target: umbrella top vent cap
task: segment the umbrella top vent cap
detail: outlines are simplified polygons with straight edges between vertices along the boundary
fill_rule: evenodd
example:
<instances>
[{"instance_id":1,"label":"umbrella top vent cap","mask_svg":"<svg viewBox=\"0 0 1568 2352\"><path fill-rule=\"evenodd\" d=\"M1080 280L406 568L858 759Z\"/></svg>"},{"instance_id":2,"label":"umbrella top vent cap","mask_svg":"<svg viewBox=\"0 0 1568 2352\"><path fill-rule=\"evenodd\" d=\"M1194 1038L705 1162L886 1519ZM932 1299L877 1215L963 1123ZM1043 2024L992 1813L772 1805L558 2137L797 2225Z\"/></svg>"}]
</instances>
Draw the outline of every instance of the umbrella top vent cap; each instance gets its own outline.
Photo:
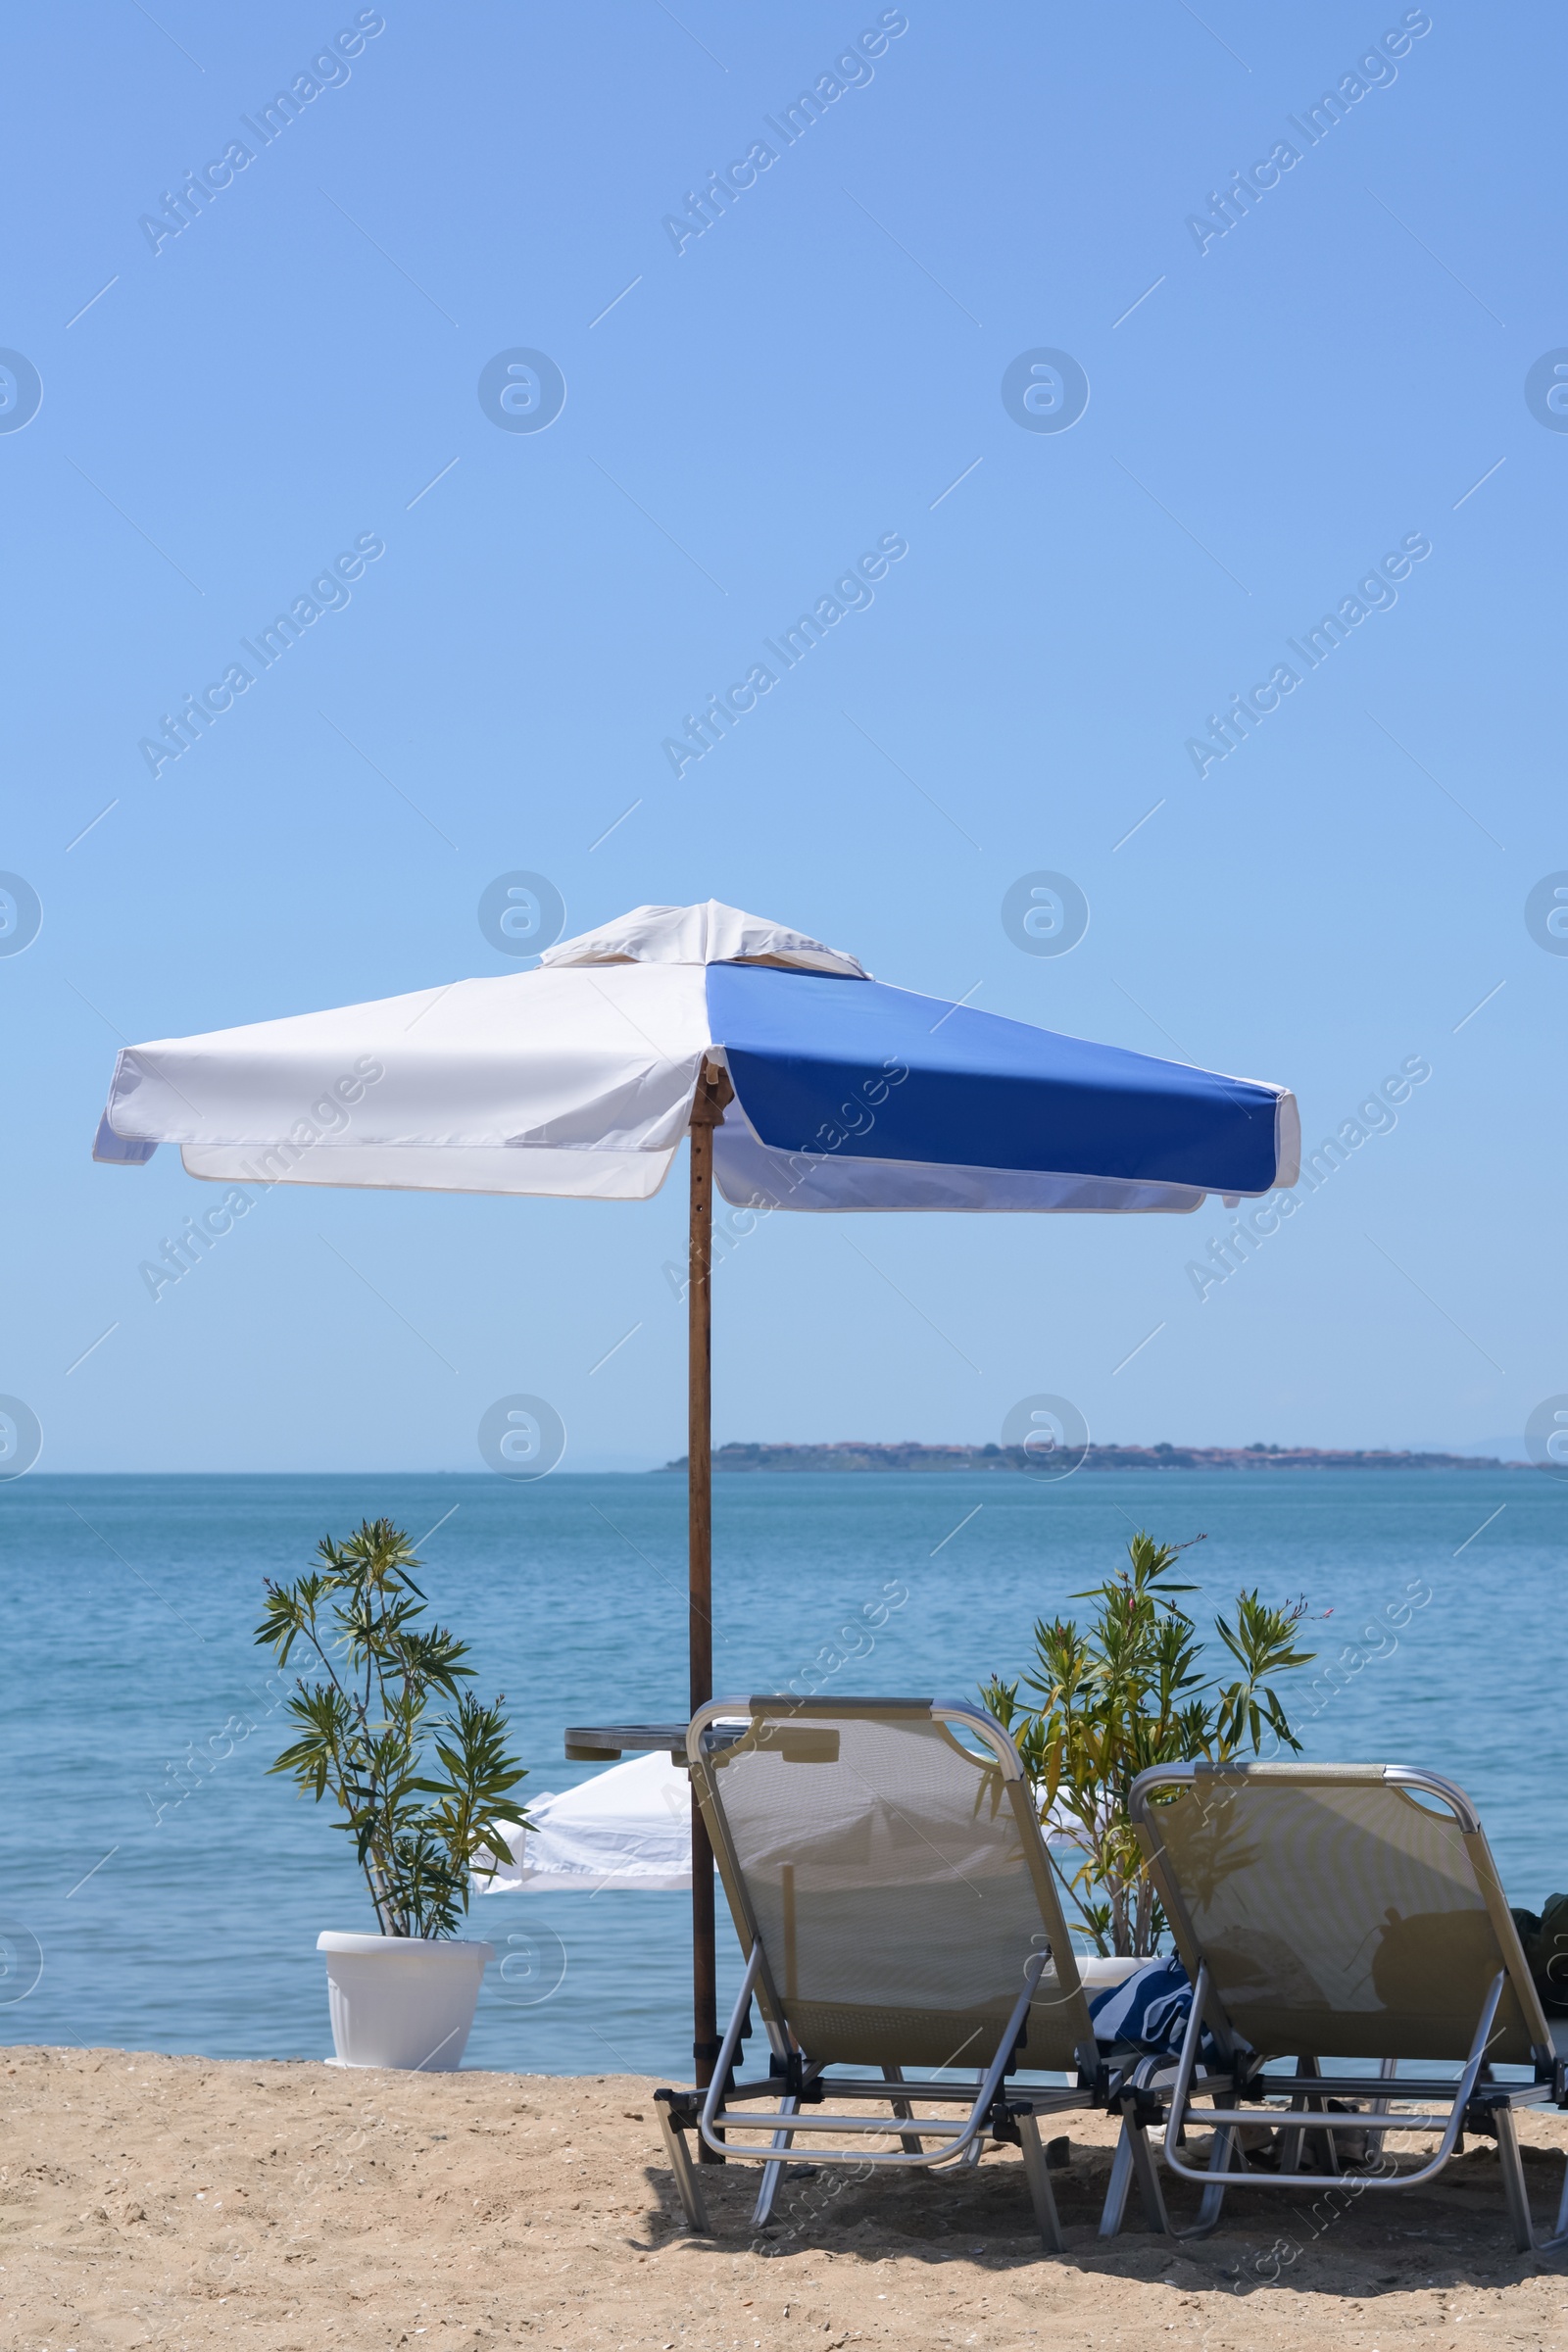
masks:
<instances>
[{"instance_id":1,"label":"umbrella top vent cap","mask_svg":"<svg viewBox=\"0 0 1568 2352\"><path fill-rule=\"evenodd\" d=\"M591 965L628 962L652 962L698 966L721 962L757 963L861 979L871 978L857 958L790 928L711 900L683 907L644 905L593 931L565 940L544 952L540 959L544 966Z\"/></svg>"}]
</instances>

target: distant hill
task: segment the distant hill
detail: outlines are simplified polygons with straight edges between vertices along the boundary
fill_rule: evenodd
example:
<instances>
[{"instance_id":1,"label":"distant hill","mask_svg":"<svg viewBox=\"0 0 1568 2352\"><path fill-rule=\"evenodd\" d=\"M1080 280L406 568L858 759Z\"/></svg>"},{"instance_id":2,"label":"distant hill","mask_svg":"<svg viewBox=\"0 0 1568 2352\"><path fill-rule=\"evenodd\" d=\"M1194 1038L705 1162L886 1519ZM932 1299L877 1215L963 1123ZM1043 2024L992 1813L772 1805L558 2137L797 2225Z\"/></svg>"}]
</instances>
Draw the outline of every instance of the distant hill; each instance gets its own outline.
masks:
<instances>
[{"instance_id":1,"label":"distant hill","mask_svg":"<svg viewBox=\"0 0 1568 2352\"><path fill-rule=\"evenodd\" d=\"M1164 1442L1152 1447L1091 1444L1080 1465L1086 1469L1202 1470L1267 1471L1311 1469L1471 1470L1523 1469L1527 1464L1447 1452L1264 1446L1238 1448L1174 1446ZM801 1471L823 1472L907 1471L1034 1471L1040 1463L1017 1446L842 1442L830 1445L728 1444L713 1450L714 1471ZM663 1465L666 1471L684 1471L688 1463L684 1454Z\"/></svg>"}]
</instances>

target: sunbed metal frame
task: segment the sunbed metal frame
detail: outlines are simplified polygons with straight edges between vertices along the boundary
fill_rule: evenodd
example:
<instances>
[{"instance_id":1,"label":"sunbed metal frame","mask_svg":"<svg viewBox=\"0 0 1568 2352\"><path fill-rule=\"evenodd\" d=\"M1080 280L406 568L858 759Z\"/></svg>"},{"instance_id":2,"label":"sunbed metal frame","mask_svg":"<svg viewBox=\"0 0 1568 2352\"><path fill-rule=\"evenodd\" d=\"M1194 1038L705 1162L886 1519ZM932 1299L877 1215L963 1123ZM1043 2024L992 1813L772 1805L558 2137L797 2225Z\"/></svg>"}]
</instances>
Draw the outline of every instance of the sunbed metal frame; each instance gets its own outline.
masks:
<instances>
[{"instance_id":1,"label":"sunbed metal frame","mask_svg":"<svg viewBox=\"0 0 1568 2352\"><path fill-rule=\"evenodd\" d=\"M1123 2102L1124 2124L1101 2234L1115 2234L1131 2179L1136 2178L1152 2228L1177 2237L1204 2235L1218 2224L1225 2187L1324 2190L1326 2177L1338 2176L1361 2191L1417 2188L1437 2178L1453 2155L1463 2131L1496 2138L1509 2218L1519 2251L1547 2252L1568 2243L1568 2166L1553 2230L1542 2236L1532 2216L1514 2117L1522 2108L1568 2107L1568 2062L1558 2055L1494 1866L1477 1874L1502 1963L1482 2002L1468 2055L1457 2078L1399 2074L1397 2057L1382 2059L1377 2075L1320 2073L1324 2052L1298 2055L1296 2075L1271 2074L1231 2023L1212 1984L1202 1946L1158 1836L1156 1792L1223 1777L1215 1768L1190 1764L1153 1767L1134 1781L1129 1805L1167 1917L1196 1990L1174 2077L1162 2061L1165 2082L1129 2083ZM1364 2132L1380 2163L1389 2133L1438 2133L1438 2151L1414 2172L1341 2172L1334 2134ZM1532 2040L1535 2080L1500 2082L1487 2060L1499 2004L1510 1980ZM1448 1809L1465 1837L1485 1839L1479 1817L1462 1788L1439 1775L1413 1767L1363 1767L1363 1779L1420 1792ZM1204 2195L1197 2229L1172 2230L1146 2132L1162 2121L1164 2163L1176 2178L1202 2185ZM1289 2116L1310 2117L1284 2132L1279 2171L1265 2173L1246 2168L1236 2134L1281 2116ZM1195 2074L1205 2021L1229 2070L1230 2104L1224 2106L1212 2071L1203 2085L1215 2107L1202 2115L1194 2110ZM1250 1764L1229 1769L1253 1781L1355 1780L1356 1768ZM1201 2173L1182 2159L1182 2135L1189 2125L1213 2126L1209 2168ZM1308 2135L1321 2155L1322 2169L1308 2174L1298 2169ZM1367 2104L1360 2112L1331 2112L1329 2097L1352 2105ZM1396 2112L1393 2101L1421 2103L1416 2113Z\"/></svg>"},{"instance_id":2,"label":"sunbed metal frame","mask_svg":"<svg viewBox=\"0 0 1568 2352\"><path fill-rule=\"evenodd\" d=\"M1090 2033L1075 2048L1078 2084L1008 2084L1032 1997L1053 1952L1067 1959L1073 1982L1064 1998L1078 1997L1088 2015L1023 1768L1012 1742L994 1718L978 1707L904 1698L812 1700L765 1696L712 1701L692 1717L686 1750L743 1948L750 1948L745 1975L708 2092L661 2088L656 2095L663 2140L688 2221L699 2231L710 2229L701 2181L685 2137L692 2131L716 2159L761 2162L763 2173L752 2220L757 2229L768 2222L790 2150L804 2133L811 2160L892 2170L933 2170L977 2162L984 2142L1018 2145L1040 2236L1051 2251L1065 2250L1037 2118L1107 2104L1109 2078ZM720 1716L762 1715L808 1720L903 1712L961 1728L991 1751L1008 1788L1022 1789L1023 1801L1012 1800L1015 1820L1039 1844L1042 1928L1052 1944L1026 1962L1022 1988L987 2066L976 2074L906 2079L899 2065L884 2066L881 2076L830 2076L800 2047L770 1968L709 1763L708 1730ZM771 2055L768 2076L739 2082L731 2078L755 1995L759 2000ZM876 2102L892 2110L889 2118L814 2111L829 2094L834 2101ZM771 2132L767 2147L740 2145L725 2135L736 2129ZM914 2100L967 2111L956 2119L915 2111ZM869 2147L870 2136L898 2133L898 2148ZM852 2144L810 2145L811 2135L829 2135Z\"/></svg>"}]
</instances>

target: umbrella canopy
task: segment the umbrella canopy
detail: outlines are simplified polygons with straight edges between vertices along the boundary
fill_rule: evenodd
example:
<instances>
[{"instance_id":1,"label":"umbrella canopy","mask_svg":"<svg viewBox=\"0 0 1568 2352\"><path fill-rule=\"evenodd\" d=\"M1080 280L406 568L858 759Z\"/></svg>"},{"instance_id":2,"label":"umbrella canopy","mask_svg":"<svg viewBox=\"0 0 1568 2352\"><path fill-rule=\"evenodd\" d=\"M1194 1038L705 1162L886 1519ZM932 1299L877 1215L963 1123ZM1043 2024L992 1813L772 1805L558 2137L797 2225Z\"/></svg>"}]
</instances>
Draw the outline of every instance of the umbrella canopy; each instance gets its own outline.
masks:
<instances>
[{"instance_id":1,"label":"umbrella canopy","mask_svg":"<svg viewBox=\"0 0 1568 2352\"><path fill-rule=\"evenodd\" d=\"M651 1891L690 1889L692 1878L690 1785L686 1771L663 1752L654 1752L612 1767L564 1794L547 1793L529 1801L529 1828L504 1825L511 1861L481 1855L472 1884L477 1894L575 1891L594 1893L614 1887ZM484 1875L485 1862L495 1864L494 1875Z\"/></svg>"},{"instance_id":2,"label":"umbrella canopy","mask_svg":"<svg viewBox=\"0 0 1568 2352\"><path fill-rule=\"evenodd\" d=\"M713 1133L713 1172L725 1200L792 1210L1189 1211L1208 1194L1256 1195L1297 1179L1299 1124L1288 1090L1082 1041L873 981L855 957L714 902L691 908L643 907L613 924L549 950L535 970L127 1049L120 1054L96 1151L105 1160L145 1160L161 1141L178 1145L188 1173L208 1180L346 1185L638 1200L657 1193L687 1131L705 1062L726 1072L733 1095Z\"/></svg>"},{"instance_id":3,"label":"umbrella canopy","mask_svg":"<svg viewBox=\"0 0 1568 2352\"><path fill-rule=\"evenodd\" d=\"M545 1793L529 1801L529 1827L502 1824L510 1860L488 1852L479 1858L472 1881L473 1892L485 1895L620 1889L647 1891L689 1890L692 1881L690 1784L686 1771L662 1749L611 1766L564 1794ZM1050 1845L1076 1850L1082 1840L1075 1820L1058 1802L1043 1825ZM832 1832L832 1822L818 1822L818 1828Z\"/></svg>"},{"instance_id":4,"label":"umbrella canopy","mask_svg":"<svg viewBox=\"0 0 1568 2352\"><path fill-rule=\"evenodd\" d=\"M898 1210L1152 1213L1193 1211L1210 1192L1232 1200L1297 1181L1299 1135L1295 1100L1286 1088L1100 1046L875 982L855 956L713 901L683 908L650 906L547 951L536 969L122 1051L94 1151L98 1159L135 1165L171 1142L193 1176L221 1183L298 1183L641 1200L660 1190L683 1137L690 1139L688 1330L689 1694L692 1711L711 1697L710 1298L712 1189L759 1211ZM711 1851L696 1809L691 1819L696 2079L708 2082L716 2054Z\"/></svg>"}]
</instances>

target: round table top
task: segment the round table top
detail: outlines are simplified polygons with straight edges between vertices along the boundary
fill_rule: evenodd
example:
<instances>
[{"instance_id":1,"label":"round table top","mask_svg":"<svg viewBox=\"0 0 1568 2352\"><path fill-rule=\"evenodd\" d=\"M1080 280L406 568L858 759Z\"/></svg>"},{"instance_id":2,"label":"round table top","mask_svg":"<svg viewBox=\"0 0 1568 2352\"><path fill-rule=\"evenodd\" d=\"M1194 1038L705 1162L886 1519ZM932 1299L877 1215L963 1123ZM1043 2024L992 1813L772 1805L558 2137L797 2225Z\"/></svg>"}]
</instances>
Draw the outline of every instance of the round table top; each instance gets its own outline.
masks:
<instances>
[{"instance_id":1,"label":"round table top","mask_svg":"<svg viewBox=\"0 0 1568 2352\"><path fill-rule=\"evenodd\" d=\"M613 1725L570 1726L564 1732L565 1756L568 1761L612 1761L627 1753L666 1751L677 1764L687 1762L687 1720L673 1722ZM744 1736L747 1727L740 1721L711 1724L705 1737L709 1746L725 1746Z\"/></svg>"},{"instance_id":2,"label":"round table top","mask_svg":"<svg viewBox=\"0 0 1568 2352\"><path fill-rule=\"evenodd\" d=\"M625 1753L667 1750L675 1760L685 1761L688 1724L684 1720L677 1722L609 1726L570 1726L564 1732L565 1754L568 1761L612 1760Z\"/></svg>"}]
</instances>

